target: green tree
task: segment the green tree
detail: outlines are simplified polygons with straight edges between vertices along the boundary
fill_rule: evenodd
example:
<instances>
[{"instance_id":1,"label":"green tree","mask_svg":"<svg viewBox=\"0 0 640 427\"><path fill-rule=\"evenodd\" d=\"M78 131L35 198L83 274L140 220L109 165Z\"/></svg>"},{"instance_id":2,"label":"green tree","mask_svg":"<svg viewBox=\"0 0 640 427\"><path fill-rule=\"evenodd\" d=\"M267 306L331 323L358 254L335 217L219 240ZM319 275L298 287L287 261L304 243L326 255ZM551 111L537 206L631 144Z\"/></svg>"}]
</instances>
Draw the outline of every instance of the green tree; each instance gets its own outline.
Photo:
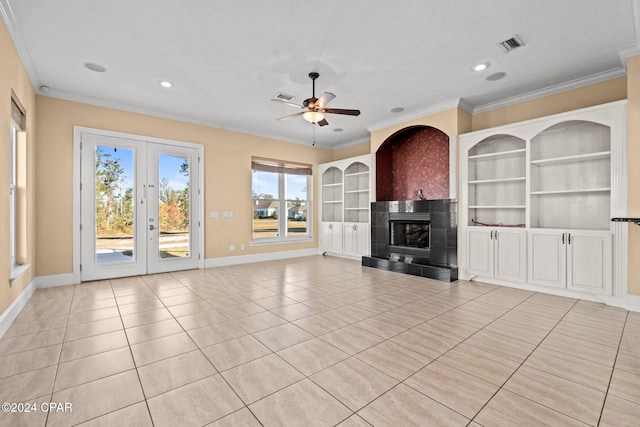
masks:
<instances>
[{"instance_id":1,"label":"green tree","mask_svg":"<svg viewBox=\"0 0 640 427\"><path fill-rule=\"evenodd\" d=\"M122 223L121 219L123 208L122 201L117 200L121 193L121 188L124 172L125 172L118 159L113 157L110 153L105 152L102 147L98 147L96 151L96 224L98 230L107 233L113 232L113 227L115 223Z\"/></svg>"}]
</instances>

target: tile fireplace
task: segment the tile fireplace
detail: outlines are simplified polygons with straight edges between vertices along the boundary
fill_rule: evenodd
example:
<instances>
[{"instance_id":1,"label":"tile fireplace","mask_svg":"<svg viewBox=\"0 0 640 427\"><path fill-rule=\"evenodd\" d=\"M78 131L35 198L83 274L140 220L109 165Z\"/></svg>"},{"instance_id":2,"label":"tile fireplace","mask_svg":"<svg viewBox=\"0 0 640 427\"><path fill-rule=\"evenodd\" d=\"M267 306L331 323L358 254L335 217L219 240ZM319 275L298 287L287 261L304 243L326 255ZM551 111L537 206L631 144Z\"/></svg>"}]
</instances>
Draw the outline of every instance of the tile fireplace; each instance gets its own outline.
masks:
<instances>
[{"instance_id":1,"label":"tile fireplace","mask_svg":"<svg viewBox=\"0 0 640 427\"><path fill-rule=\"evenodd\" d=\"M453 199L440 199L438 200L395 201L375 202L371 204L371 257L363 257L363 265L448 281L457 280L457 201Z\"/></svg>"}]
</instances>

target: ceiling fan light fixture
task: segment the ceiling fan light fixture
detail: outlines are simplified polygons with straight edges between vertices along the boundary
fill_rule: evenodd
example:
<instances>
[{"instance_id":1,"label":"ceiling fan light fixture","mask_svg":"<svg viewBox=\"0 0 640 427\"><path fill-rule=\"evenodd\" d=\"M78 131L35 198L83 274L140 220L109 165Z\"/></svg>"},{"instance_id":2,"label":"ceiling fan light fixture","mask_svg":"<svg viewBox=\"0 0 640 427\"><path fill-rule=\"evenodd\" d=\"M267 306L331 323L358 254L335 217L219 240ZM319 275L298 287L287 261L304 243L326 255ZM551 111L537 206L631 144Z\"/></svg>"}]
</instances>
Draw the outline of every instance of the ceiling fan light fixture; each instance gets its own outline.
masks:
<instances>
[{"instance_id":1,"label":"ceiling fan light fixture","mask_svg":"<svg viewBox=\"0 0 640 427\"><path fill-rule=\"evenodd\" d=\"M317 123L323 120L325 116L324 113L317 111L307 111L302 114L303 119L311 123Z\"/></svg>"}]
</instances>

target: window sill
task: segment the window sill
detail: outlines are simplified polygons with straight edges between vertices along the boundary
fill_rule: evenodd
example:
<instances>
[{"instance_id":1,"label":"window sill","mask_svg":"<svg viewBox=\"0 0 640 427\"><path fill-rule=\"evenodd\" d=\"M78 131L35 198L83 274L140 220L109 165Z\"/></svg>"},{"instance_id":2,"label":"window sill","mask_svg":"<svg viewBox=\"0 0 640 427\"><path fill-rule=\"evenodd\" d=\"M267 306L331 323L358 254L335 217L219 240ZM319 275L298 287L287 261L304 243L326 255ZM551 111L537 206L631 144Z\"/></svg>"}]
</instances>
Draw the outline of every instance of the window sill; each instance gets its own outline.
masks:
<instances>
[{"instance_id":1,"label":"window sill","mask_svg":"<svg viewBox=\"0 0 640 427\"><path fill-rule=\"evenodd\" d=\"M13 283L17 280L29 270L30 266L30 264L21 264L23 265L18 265L12 266L9 281L10 286L13 286Z\"/></svg>"},{"instance_id":2,"label":"window sill","mask_svg":"<svg viewBox=\"0 0 640 427\"><path fill-rule=\"evenodd\" d=\"M315 240L311 237L305 238L283 239L262 239L255 241L250 242L250 246L259 246L276 245L280 245L302 243L309 243Z\"/></svg>"}]
</instances>

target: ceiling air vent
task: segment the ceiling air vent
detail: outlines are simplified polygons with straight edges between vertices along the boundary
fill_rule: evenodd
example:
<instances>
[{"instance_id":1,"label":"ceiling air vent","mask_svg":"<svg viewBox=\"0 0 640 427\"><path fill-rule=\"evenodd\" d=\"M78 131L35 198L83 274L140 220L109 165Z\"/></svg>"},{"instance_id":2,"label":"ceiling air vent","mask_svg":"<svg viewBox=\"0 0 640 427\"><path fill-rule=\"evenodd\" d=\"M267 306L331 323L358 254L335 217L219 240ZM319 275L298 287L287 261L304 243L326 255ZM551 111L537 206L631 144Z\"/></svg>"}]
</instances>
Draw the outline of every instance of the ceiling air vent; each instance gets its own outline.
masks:
<instances>
[{"instance_id":1,"label":"ceiling air vent","mask_svg":"<svg viewBox=\"0 0 640 427\"><path fill-rule=\"evenodd\" d=\"M275 98L280 100L287 101L291 101L294 97L290 95L282 93L279 93Z\"/></svg>"},{"instance_id":2,"label":"ceiling air vent","mask_svg":"<svg viewBox=\"0 0 640 427\"><path fill-rule=\"evenodd\" d=\"M498 44L503 50L506 53L518 48L524 46L524 42L522 41L518 35L515 35L511 38L503 41L498 43Z\"/></svg>"}]
</instances>

